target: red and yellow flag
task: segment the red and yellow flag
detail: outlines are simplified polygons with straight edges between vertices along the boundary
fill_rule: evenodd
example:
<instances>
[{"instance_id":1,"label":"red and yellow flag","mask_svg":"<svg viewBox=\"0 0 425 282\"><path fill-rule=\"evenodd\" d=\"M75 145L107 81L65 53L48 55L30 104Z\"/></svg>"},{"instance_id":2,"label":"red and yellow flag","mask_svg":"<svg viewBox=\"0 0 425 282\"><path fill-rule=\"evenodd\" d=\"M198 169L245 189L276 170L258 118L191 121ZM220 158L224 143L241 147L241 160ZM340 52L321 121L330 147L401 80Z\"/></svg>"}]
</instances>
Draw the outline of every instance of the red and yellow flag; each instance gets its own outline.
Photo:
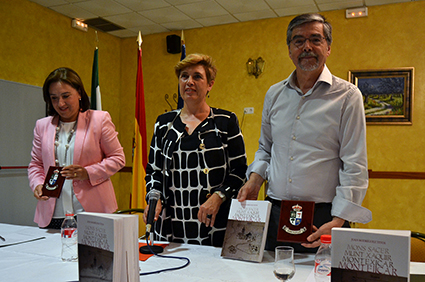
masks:
<instances>
[{"instance_id":1,"label":"red and yellow flag","mask_svg":"<svg viewBox=\"0 0 425 282\"><path fill-rule=\"evenodd\" d=\"M136 88L136 99L135 122L135 134L133 142L133 182L131 202L131 208L145 208L146 204L145 198L146 194L145 182L147 159L147 148L146 125L144 90L142 66L142 50L141 46L142 42L141 33L139 32L138 40L139 45L138 54L138 64Z\"/></svg>"}]
</instances>

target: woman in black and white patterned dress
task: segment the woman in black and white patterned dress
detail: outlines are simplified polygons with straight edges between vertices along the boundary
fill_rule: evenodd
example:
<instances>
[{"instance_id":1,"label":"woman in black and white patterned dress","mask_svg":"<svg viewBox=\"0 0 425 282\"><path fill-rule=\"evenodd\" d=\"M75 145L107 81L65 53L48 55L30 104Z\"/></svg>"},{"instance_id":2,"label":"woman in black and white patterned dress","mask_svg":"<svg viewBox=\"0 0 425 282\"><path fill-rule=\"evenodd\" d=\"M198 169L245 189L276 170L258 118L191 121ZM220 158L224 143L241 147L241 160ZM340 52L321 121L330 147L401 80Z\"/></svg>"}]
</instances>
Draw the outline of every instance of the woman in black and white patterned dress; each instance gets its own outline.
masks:
<instances>
[{"instance_id":1,"label":"woman in black and white patterned dress","mask_svg":"<svg viewBox=\"0 0 425 282\"><path fill-rule=\"evenodd\" d=\"M240 188L245 181L245 173L247 168L244 142L235 113L224 110L210 107L206 102L206 98L214 83L217 70L210 56L199 54L191 54L175 66L175 71L179 81L179 89L185 106L180 110L176 110L160 115L157 119L151 144L146 174L147 199L153 190L161 192L161 201L157 202L155 218L155 239L177 242L204 245L222 246L231 199L236 197ZM150 208L148 204L145 210L144 221Z\"/></svg>"}]
</instances>

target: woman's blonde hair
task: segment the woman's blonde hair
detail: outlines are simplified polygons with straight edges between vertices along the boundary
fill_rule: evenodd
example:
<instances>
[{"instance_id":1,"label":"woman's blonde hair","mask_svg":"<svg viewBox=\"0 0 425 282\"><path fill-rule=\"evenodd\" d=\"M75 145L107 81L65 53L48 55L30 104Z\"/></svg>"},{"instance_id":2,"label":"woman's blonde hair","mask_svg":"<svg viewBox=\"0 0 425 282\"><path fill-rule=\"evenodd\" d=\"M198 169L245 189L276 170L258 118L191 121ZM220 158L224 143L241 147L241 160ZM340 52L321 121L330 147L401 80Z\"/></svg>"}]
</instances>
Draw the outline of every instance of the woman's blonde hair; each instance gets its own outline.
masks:
<instances>
[{"instance_id":1,"label":"woman's blonde hair","mask_svg":"<svg viewBox=\"0 0 425 282\"><path fill-rule=\"evenodd\" d=\"M177 78L181 77L180 76L181 71L186 68L191 66L202 65L204 68L207 78L207 82L210 83L210 82L215 80L217 69L214 63L214 61L210 56L202 54L198 54L194 53L196 54L190 54L184 59L176 64L174 68Z\"/></svg>"}]
</instances>

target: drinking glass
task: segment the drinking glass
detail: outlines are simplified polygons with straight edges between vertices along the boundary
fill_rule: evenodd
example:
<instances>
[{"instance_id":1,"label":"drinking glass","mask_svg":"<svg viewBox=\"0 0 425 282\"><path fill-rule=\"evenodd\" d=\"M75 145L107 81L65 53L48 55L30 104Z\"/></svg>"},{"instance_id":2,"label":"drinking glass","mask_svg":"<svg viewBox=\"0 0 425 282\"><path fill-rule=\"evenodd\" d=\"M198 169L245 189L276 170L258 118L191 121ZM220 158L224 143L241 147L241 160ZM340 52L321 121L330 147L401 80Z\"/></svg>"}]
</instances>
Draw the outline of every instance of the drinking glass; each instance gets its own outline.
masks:
<instances>
[{"instance_id":1,"label":"drinking glass","mask_svg":"<svg viewBox=\"0 0 425 282\"><path fill-rule=\"evenodd\" d=\"M283 281L287 281L291 280L294 276L295 272L294 257L294 250L292 247L286 246L279 246L275 248L275 253L274 274L277 279Z\"/></svg>"}]
</instances>

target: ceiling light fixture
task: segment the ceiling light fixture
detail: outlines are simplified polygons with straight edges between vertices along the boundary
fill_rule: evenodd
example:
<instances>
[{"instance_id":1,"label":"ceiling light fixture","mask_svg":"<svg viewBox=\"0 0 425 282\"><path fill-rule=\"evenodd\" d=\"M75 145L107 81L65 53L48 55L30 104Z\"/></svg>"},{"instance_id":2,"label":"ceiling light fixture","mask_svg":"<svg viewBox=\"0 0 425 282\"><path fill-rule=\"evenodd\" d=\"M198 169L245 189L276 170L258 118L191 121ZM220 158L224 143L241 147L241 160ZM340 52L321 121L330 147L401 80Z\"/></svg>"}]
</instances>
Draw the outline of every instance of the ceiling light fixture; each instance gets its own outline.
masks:
<instances>
[{"instance_id":1,"label":"ceiling light fixture","mask_svg":"<svg viewBox=\"0 0 425 282\"><path fill-rule=\"evenodd\" d=\"M72 27L82 31L87 32L88 30L88 25L82 21L77 19L72 19Z\"/></svg>"},{"instance_id":2,"label":"ceiling light fixture","mask_svg":"<svg viewBox=\"0 0 425 282\"><path fill-rule=\"evenodd\" d=\"M346 9L346 17L347 19L350 18L367 17L368 15L368 8L366 7L362 7L358 8Z\"/></svg>"}]
</instances>

